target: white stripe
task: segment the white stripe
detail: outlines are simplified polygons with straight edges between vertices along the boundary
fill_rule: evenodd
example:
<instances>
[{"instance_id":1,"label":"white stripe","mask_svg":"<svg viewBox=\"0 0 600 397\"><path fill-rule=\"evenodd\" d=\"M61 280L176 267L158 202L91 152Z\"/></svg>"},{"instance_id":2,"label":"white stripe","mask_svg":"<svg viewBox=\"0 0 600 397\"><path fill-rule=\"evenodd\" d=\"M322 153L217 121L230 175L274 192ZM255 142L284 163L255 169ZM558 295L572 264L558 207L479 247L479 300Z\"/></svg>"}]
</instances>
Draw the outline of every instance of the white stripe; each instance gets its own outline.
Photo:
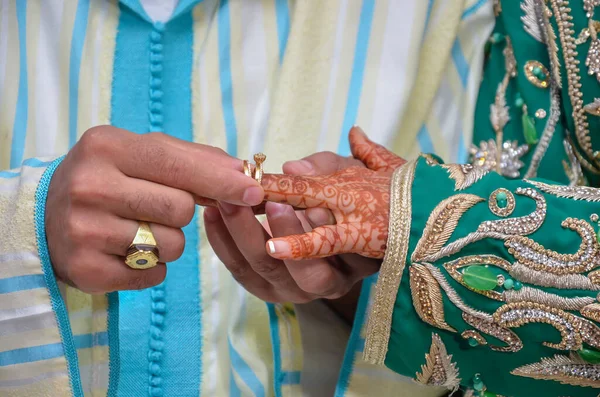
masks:
<instances>
[{"instance_id":1,"label":"white stripe","mask_svg":"<svg viewBox=\"0 0 600 397\"><path fill-rule=\"evenodd\" d=\"M2 94L4 87L6 68L8 62L8 58L7 54L8 50L8 22L9 0L2 0L2 3L0 3L0 109L2 109Z\"/></svg>"},{"instance_id":2,"label":"white stripe","mask_svg":"<svg viewBox=\"0 0 600 397\"><path fill-rule=\"evenodd\" d=\"M19 318L30 316L36 316L48 312L54 312L50 304L42 304L40 305L20 308L14 309L8 309L0 310L0 321L8 321L13 320Z\"/></svg>"},{"instance_id":3,"label":"white stripe","mask_svg":"<svg viewBox=\"0 0 600 397\"><path fill-rule=\"evenodd\" d=\"M87 365L80 366L80 371L82 386L90 392L94 390L107 388L108 381L109 375L109 370L108 363L99 363Z\"/></svg>"},{"instance_id":4,"label":"white stripe","mask_svg":"<svg viewBox=\"0 0 600 397\"><path fill-rule=\"evenodd\" d=\"M4 322L0 328L0 337L28 331L37 330L56 327L56 322L55 313L51 311L37 315L14 318Z\"/></svg>"},{"instance_id":5,"label":"white stripe","mask_svg":"<svg viewBox=\"0 0 600 397\"><path fill-rule=\"evenodd\" d=\"M38 261L39 259L36 253L32 252L14 252L10 253L4 253L0 254L0 264L8 262L21 262ZM14 178L17 179L19 178Z\"/></svg>"},{"instance_id":6,"label":"white stripe","mask_svg":"<svg viewBox=\"0 0 600 397\"><path fill-rule=\"evenodd\" d=\"M388 10L379 70L377 80L375 102L373 110L372 124L367 131L372 139L384 145L391 143L397 130L399 121L405 109L413 84L419 60L411 51L415 37L413 33L415 23L401 23L397 21L409 21L416 17L416 4L412 2L392 2L388 5ZM420 31L417 37L421 37Z\"/></svg>"},{"instance_id":7,"label":"white stripe","mask_svg":"<svg viewBox=\"0 0 600 397\"><path fill-rule=\"evenodd\" d=\"M13 199L15 194L18 190L23 189L26 185L30 185L34 188L38 184L40 179L40 175L36 172L27 172L19 174L19 176L8 179L0 178L0 196L5 194Z\"/></svg>"},{"instance_id":8,"label":"white stripe","mask_svg":"<svg viewBox=\"0 0 600 397\"><path fill-rule=\"evenodd\" d=\"M213 287L211 291L210 302L204 302L205 309L207 307L209 322L203 327L210 327L210 331L211 337L208 346L203 347L207 358L206 361L207 366L204 370L206 376L202 377L206 386L206 392L208 396L217 395L217 381L219 378L219 342L220 336L221 314L219 304L220 282L219 278L220 267L223 266L217 256L211 253L211 260L209 266L212 278L210 282Z\"/></svg>"},{"instance_id":9,"label":"white stripe","mask_svg":"<svg viewBox=\"0 0 600 397\"><path fill-rule=\"evenodd\" d=\"M241 7L244 23L242 30L244 41L242 48L242 58L244 66L244 90L246 97L246 109L245 113L248 119L246 124L249 128L249 150L248 154L262 151L267 127L270 100L269 95L267 74L268 68L265 30L263 20L263 4L259 2L243 1Z\"/></svg>"},{"instance_id":10,"label":"white stripe","mask_svg":"<svg viewBox=\"0 0 600 397\"><path fill-rule=\"evenodd\" d=\"M35 81L35 107L36 115L35 119L36 149L35 156L47 156L54 155L57 132L58 119L60 103L57 99L61 91L60 82L60 68L58 54L60 54L60 35L63 16L63 0L48 0L41 3L40 8L41 15L40 22L38 49L36 64L37 75L32 77Z\"/></svg>"},{"instance_id":11,"label":"white stripe","mask_svg":"<svg viewBox=\"0 0 600 397\"><path fill-rule=\"evenodd\" d=\"M92 72L93 80L91 90L91 126L95 126L99 124L99 111L100 83L99 79L100 73L100 62L103 58L103 54L101 54L102 45L105 33L104 28L107 10L109 3L108 1L100 1L100 9L98 13L98 18L97 31L95 32L95 36L93 48L93 57ZM107 65L103 65L103 67L107 67Z\"/></svg>"},{"instance_id":12,"label":"white stripe","mask_svg":"<svg viewBox=\"0 0 600 397\"><path fill-rule=\"evenodd\" d=\"M330 74L326 100L324 107L323 118L321 122L321 130L318 142L317 152L324 150L324 147L327 141L326 136L332 133L328 128L329 118L333 104L339 66L344 38L344 28L347 10L347 0L342 0L340 6L337 23L336 34Z\"/></svg>"}]
</instances>

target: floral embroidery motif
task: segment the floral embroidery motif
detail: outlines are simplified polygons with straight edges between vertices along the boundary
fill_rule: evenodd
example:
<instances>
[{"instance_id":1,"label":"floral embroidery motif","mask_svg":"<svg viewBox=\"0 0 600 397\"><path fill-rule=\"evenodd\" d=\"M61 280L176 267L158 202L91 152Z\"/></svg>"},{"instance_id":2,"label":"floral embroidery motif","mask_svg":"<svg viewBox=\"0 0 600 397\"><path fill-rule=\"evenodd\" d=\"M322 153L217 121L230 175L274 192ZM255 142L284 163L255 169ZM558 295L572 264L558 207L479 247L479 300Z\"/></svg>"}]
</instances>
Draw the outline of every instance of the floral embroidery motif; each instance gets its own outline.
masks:
<instances>
[{"instance_id":1,"label":"floral embroidery motif","mask_svg":"<svg viewBox=\"0 0 600 397\"><path fill-rule=\"evenodd\" d=\"M470 194L458 194L442 201L432 212L427 222L422 236L413 252L411 260L416 262L427 256L440 250L448 240L456 227L459 219L467 210L479 202L484 201L480 197Z\"/></svg>"},{"instance_id":2,"label":"floral embroidery motif","mask_svg":"<svg viewBox=\"0 0 600 397\"><path fill-rule=\"evenodd\" d=\"M444 319L444 313L442 297L439 285L428 270L423 265L417 264L413 264L410 268L410 286L415 310L421 319L425 322L435 327L453 332L457 331L448 325Z\"/></svg>"},{"instance_id":3,"label":"floral embroidery motif","mask_svg":"<svg viewBox=\"0 0 600 397\"><path fill-rule=\"evenodd\" d=\"M568 356L562 355L556 355L551 358L542 358L540 362L530 364L517 368L510 373L514 375L536 379L557 381L563 384L600 388L600 365L595 365L587 363L574 354Z\"/></svg>"},{"instance_id":4,"label":"floral embroidery motif","mask_svg":"<svg viewBox=\"0 0 600 397\"><path fill-rule=\"evenodd\" d=\"M540 42L544 42L542 34L536 13L535 0L523 0L520 7L524 14L521 18L523 24L524 30L536 40Z\"/></svg>"},{"instance_id":5,"label":"floral embroidery motif","mask_svg":"<svg viewBox=\"0 0 600 397\"><path fill-rule=\"evenodd\" d=\"M578 200L582 200L590 202L600 202L600 189L592 188L585 186L575 186L553 185L537 181L527 180L526 181L542 191L546 193L551 194L557 197Z\"/></svg>"},{"instance_id":6,"label":"floral embroidery motif","mask_svg":"<svg viewBox=\"0 0 600 397\"><path fill-rule=\"evenodd\" d=\"M456 390L460 384L459 371L455 363L452 362L452 355L449 355L445 346L438 334L432 333L432 342L429 353L425 354L426 363L421 366L421 373L416 373L416 381L424 385L441 386L451 390Z\"/></svg>"},{"instance_id":7,"label":"floral embroidery motif","mask_svg":"<svg viewBox=\"0 0 600 397\"><path fill-rule=\"evenodd\" d=\"M511 178L516 178L520 176L520 170L524 165L521 159L529 150L529 145L518 145L518 141L506 141L501 144L500 153L498 153L498 147L496 142L491 139L487 141L481 141L479 146L471 146L469 152L471 157L470 161L476 168L480 168L486 171L497 170L497 159L500 155L500 169L499 173L504 176Z\"/></svg>"},{"instance_id":8,"label":"floral embroidery motif","mask_svg":"<svg viewBox=\"0 0 600 397\"><path fill-rule=\"evenodd\" d=\"M489 173L490 169L479 167L474 166L470 164L444 164L440 166L445 169L449 172L450 176L455 182L455 190L461 190L465 189L469 187L479 180L488 173Z\"/></svg>"}]
</instances>

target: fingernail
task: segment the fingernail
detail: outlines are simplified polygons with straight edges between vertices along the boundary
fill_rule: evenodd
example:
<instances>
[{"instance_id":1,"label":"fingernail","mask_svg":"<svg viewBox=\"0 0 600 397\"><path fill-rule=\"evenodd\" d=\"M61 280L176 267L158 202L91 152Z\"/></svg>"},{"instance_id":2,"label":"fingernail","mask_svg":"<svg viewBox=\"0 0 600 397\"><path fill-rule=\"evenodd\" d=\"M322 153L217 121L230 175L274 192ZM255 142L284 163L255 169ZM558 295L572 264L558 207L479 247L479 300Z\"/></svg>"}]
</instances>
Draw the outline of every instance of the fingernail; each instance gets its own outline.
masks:
<instances>
[{"instance_id":1,"label":"fingernail","mask_svg":"<svg viewBox=\"0 0 600 397\"><path fill-rule=\"evenodd\" d=\"M288 251L289 251L289 245L287 242L280 240L274 239L276 240L269 240L267 243L269 251L270 254L280 256L284 254Z\"/></svg>"},{"instance_id":2,"label":"fingernail","mask_svg":"<svg viewBox=\"0 0 600 397\"><path fill-rule=\"evenodd\" d=\"M264 192L262 188L255 186L246 189L243 195L242 199L244 203L250 206L254 206L260 204L262 201L264 196Z\"/></svg>"},{"instance_id":3,"label":"fingernail","mask_svg":"<svg viewBox=\"0 0 600 397\"><path fill-rule=\"evenodd\" d=\"M294 161L290 161L283 165L287 168L287 169L292 168L292 173L295 174L311 174L314 170L313 164L306 160L298 160Z\"/></svg>"},{"instance_id":4,"label":"fingernail","mask_svg":"<svg viewBox=\"0 0 600 397\"><path fill-rule=\"evenodd\" d=\"M273 218L279 217L280 216L284 214L287 210L288 205L278 203L270 202L266 204L266 210L268 217Z\"/></svg>"},{"instance_id":5,"label":"fingernail","mask_svg":"<svg viewBox=\"0 0 600 397\"><path fill-rule=\"evenodd\" d=\"M220 214L218 209L213 207L206 207L204 211L204 216L206 221L211 222L216 222L219 218Z\"/></svg>"},{"instance_id":6,"label":"fingernail","mask_svg":"<svg viewBox=\"0 0 600 397\"><path fill-rule=\"evenodd\" d=\"M219 206L220 210L226 215L231 215L235 213L237 211L238 207L235 205L229 203L221 202L220 201Z\"/></svg>"}]
</instances>

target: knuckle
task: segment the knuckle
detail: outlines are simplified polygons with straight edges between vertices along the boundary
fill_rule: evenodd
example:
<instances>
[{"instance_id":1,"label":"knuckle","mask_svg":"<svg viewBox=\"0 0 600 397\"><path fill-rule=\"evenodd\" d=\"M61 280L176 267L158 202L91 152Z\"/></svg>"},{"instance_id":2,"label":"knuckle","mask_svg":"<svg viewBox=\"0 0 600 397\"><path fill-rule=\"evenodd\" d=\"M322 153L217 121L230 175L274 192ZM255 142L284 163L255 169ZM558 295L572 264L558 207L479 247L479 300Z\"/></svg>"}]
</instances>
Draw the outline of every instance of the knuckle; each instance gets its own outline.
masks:
<instances>
[{"instance_id":1,"label":"knuckle","mask_svg":"<svg viewBox=\"0 0 600 397\"><path fill-rule=\"evenodd\" d=\"M104 151L110 150L113 132L112 134L112 128L108 126L98 126L96 127L92 127L83 134L79 142L80 149L86 154L96 155Z\"/></svg>"},{"instance_id":2,"label":"knuckle","mask_svg":"<svg viewBox=\"0 0 600 397\"><path fill-rule=\"evenodd\" d=\"M67 220L66 225L66 229L65 233L69 241L76 243L86 242L90 236L90 228L87 227L85 220L78 216L74 215Z\"/></svg>"},{"instance_id":3,"label":"knuckle","mask_svg":"<svg viewBox=\"0 0 600 397\"><path fill-rule=\"evenodd\" d=\"M248 274L250 270L249 266L248 266L247 262L243 261L230 261L225 263L227 268L235 279L240 283L243 283Z\"/></svg>"},{"instance_id":4,"label":"knuckle","mask_svg":"<svg viewBox=\"0 0 600 397\"><path fill-rule=\"evenodd\" d=\"M259 259L252 262L251 263L252 268L257 272L266 276L272 279L278 277L278 271L281 267L273 261L261 259Z\"/></svg>"},{"instance_id":5,"label":"knuckle","mask_svg":"<svg viewBox=\"0 0 600 397\"><path fill-rule=\"evenodd\" d=\"M331 272L327 271L328 272L315 272L308 277L302 280L298 280L297 282L300 288L307 293L322 297L328 297L339 293L339 289L335 282L335 278Z\"/></svg>"},{"instance_id":6,"label":"knuckle","mask_svg":"<svg viewBox=\"0 0 600 397\"><path fill-rule=\"evenodd\" d=\"M129 278L126 282L126 289L131 290L140 290L148 288L158 284L157 280L154 280L146 275L143 275L144 271L140 271L141 274L138 277L137 275Z\"/></svg>"}]
</instances>

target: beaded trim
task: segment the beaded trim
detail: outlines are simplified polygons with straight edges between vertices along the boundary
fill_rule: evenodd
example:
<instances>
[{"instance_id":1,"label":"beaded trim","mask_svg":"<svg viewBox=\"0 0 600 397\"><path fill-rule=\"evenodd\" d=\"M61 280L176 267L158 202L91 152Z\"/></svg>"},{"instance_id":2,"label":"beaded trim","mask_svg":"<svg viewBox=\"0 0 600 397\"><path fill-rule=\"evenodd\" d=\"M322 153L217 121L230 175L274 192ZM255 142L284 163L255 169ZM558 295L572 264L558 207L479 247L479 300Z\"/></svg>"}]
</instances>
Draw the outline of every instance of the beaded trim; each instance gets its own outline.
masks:
<instances>
[{"instance_id":1,"label":"beaded trim","mask_svg":"<svg viewBox=\"0 0 600 397\"><path fill-rule=\"evenodd\" d=\"M503 327L491 321L463 312L462 315L464 321L468 324L487 335L489 335L505 343L507 346L502 346L488 345L492 350L502 352L517 352L523 348L523 344L520 338L511 330Z\"/></svg>"},{"instance_id":2,"label":"beaded trim","mask_svg":"<svg viewBox=\"0 0 600 397\"><path fill-rule=\"evenodd\" d=\"M515 208L516 204L515 198L513 194L508 190L504 188L498 188L491 193L488 202L489 208L492 213L500 217L506 217L511 215ZM503 193L506 195L507 205L503 208L499 207L497 201L497 197L499 193Z\"/></svg>"},{"instance_id":3,"label":"beaded trim","mask_svg":"<svg viewBox=\"0 0 600 397\"><path fill-rule=\"evenodd\" d=\"M428 270L422 265L416 263L411 265L409 269L410 285L413 303L416 312L423 321L437 328L447 330L451 332L456 332L456 330L447 324L445 319L442 296L439 285Z\"/></svg>"},{"instance_id":4,"label":"beaded trim","mask_svg":"<svg viewBox=\"0 0 600 397\"><path fill-rule=\"evenodd\" d=\"M392 178L390 198L390 221L388 245L378 278L374 300L367 326L364 356L364 360L373 364L383 365L387 352L391 328L392 316L395 302L407 259L408 244L410 236L412 213L412 188L417 162L411 160L396 170Z\"/></svg>"},{"instance_id":5,"label":"beaded trim","mask_svg":"<svg viewBox=\"0 0 600 397\"><path fill-rule=\"evenodd\" d=\"M466 330L461 333L461 337L464 339L469 340L467 339L472 339L476 340L478 344L483 346L487 345L487 340L478 332L474 330Z\"/></svg>"},{"instance_id":6,"label":"beaded trim","mask_svg":"<svg viewBox=\"0 0 600 397\"><path fill-rule=\"evenodd\" d=\"M589 387L600 388L600 365L595 365L587 363L582 360L573 353L568 356L562 355L556 355L551 358L542 358L540 362L527 365L517 368L510 373L513 375L536 379L557 381L561 383L576 386L585 386Z\"/></svg>"},{"instance_id":7,"label":"beaded trim","mask_svg":"<svg viewBox=\"0 0 600 397\"><path fill-rule=\"evenodd\" d=\"M582 200L590 202L600 202L600 193L598 189L584 186L575 186L553 185L537 181L529 180L525 180L545 193L551 194L557 197L578 200Z\"/></svg>"},{"instance_id":8,"label":"beaded trim","mask_svg":"<svg viewBox=\"0 0 600 397\"><path fill-rule=\"evenodd\" d=\"M582 308L580 312L583 316L591 320L598 322L600 322L600 304L596 303L592 303Z\"/></svg>"},{"instance_id":9,"label":"beaded trim","mask_svg":"<svg viewBox=\"0 0 600 397\"><path fill-rule=\"evenodd\" d=\"M503 298L501 293L493 290L488 291L478 290L469 286L464 282L462 274L458 270L460 268L476 264L482 264L496 266L508 272L510 271L511 266L509 262L499 257L492 255L473 255L459 258L443 265L450 276L462 285L468 289L495 300L502 301Z\"/></svg>"}]
</instances>

